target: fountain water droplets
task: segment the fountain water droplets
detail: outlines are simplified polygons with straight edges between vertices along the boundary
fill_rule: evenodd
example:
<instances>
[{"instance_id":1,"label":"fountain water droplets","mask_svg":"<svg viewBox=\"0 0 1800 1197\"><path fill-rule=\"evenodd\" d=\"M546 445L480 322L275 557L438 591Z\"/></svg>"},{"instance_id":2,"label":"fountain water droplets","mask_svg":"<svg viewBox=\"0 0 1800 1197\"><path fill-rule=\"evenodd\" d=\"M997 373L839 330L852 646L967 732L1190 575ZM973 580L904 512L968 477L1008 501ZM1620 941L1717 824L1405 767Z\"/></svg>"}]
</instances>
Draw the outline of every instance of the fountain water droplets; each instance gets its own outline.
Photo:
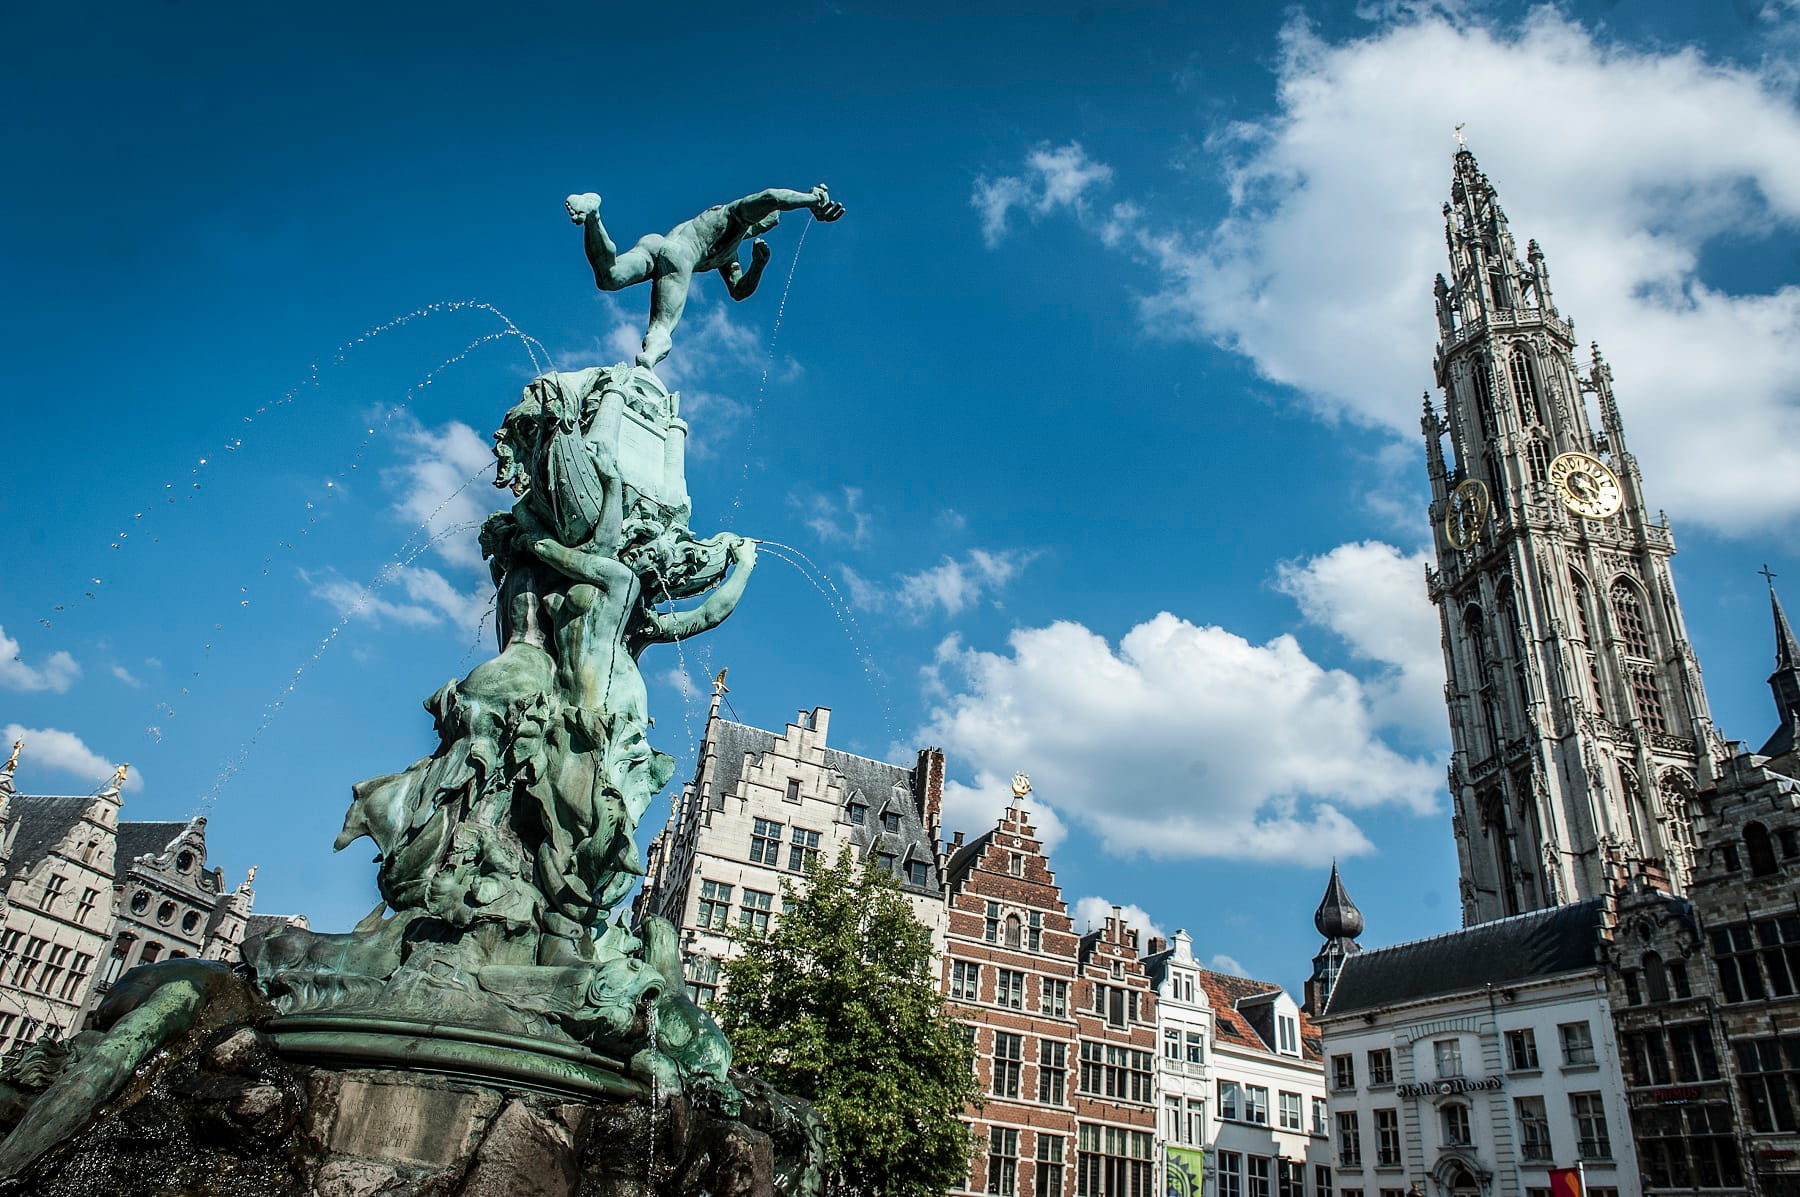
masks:
<instances>
[{"instance_id":1,"label":"fountain water droplets","mask_svg":"<svg viewBox=\"0 0 1800 1197\"><path fill-rule=\"evenodd\" d=\"M790 267L771 330L765 359L757 392L752 402L746 430L742 467L738 489L731 502L733 511L741 510L743 494L746 487L757 427L787 303L807 233L816 221L809 219L802 227L802 231L790 262Z\"/></svg>"},{"instance_id":2,"label":"fountain water droplets","mask_svg":"<svg viewBox=\"0 0 1800 1197\"><path fill-rule=\"evenodd\" d=\"M829 575L802 551L792 546L766 540L757 540L759 552L767 549L772 556L789 564L807 580L826 602L849 640L867 681L883 708L885 722L890 739L898 741L900 737L893 709L887 677L863 636L852 605L837 587Z\"/></svg>"},{"instance_id":3,"label":"fountain water droplets","mask_svg":"<svg viewBox=\"0 0 1800 1197\"><path fill-rule=\"evenodd\" d=\"M681 637L677 635L671 640L677 652L678 666L682 678L681 695L684 727L685 743L691 745L695 743L691 718L694 704L695 692L692 677L688 670ZM671 610L675 610L675 601L669 593L666 583L659 577L658 581L663 593L664 598Z\"/></svg>"},{"instance_id":4,"label":"fountain water droplets","mask_svg":"<svg viewBox=\"0 0 1800 1197\"><path fill-rule=\"evenodd\" d=\"M467 299L440 302L424 306L372 328L339 346L330 358L332 365L342 365L354 349L383 333L431 315L464 311L477 311L493 316L503 327L501 331L487 334L438 367L421 385L430 385L431 378L448 365L463 359L475 348L492 340L514 338L521 344L538 375L554 368L554 359L542 342L524 332L500 309L483 301ZM241 416L246 425L273 409L292 406L303 390L320 386L320 363L316 360L309 364L306 377L275 400L259 404L250 415ZM190 468L189 499L194 498L203 488L203 473L215 465L212 454L197 456L197 463ZM224 452L236 452L243 444L242 436L222 440L220 447ZM123 533L108 544L111 550L122 549ZM177 497L172 493L166 493L165 506L177 504ZM355 461L348 469L357 470L362 455L360 445ZM175 484L167 480L163 485L164 492L174 492ZM133 519L142 520L146 513L141 509L133 514ZM160 543L160 537L152 537L151 544ZM368 436L374 436L377 429L368 429ZM84 598L95 599L93 593Z\"/></svg>"},{"instance_id":5,"label":"fountain water droplets","mask_svg":"<svg viewBox=\"0 0 1800 1197\"><path fill-rule=\"evenodd\" d=\"M308 669L322 658L349 623L372 601L379 590L401 575L406 566L447 538L464 533L480 525L474 521L452 525L386 564L378 571L374 580L340 616L308 658L295 669L277 698L266 707L263 718L248 739L222 768L211 787L201 799L196 809L198 813L210 812L225 788L241 768L297 687ZM425 525L420 525L409 538L410 542Z\"/></svg>"}]
</instances>

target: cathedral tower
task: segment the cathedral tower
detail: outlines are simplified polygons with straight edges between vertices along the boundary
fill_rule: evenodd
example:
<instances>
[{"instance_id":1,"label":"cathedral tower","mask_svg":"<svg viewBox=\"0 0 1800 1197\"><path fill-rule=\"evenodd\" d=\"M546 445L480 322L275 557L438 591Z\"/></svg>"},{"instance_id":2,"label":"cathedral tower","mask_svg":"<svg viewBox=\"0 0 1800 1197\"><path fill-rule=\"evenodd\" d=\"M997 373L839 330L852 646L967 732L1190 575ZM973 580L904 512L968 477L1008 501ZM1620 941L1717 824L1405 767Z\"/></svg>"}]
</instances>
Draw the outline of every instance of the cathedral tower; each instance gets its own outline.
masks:
<instances>
[{"instance_id":1,"label":"cathedral tower","mask_svg":"<svg viewBox=\"0 0 1800 1197\"><path fill-rule=\"evenodd\" d=\"M1438 567L1428 572L1429 595L1440 611L1453 753L1449 771L1466 924L1600 895L1626 870L1643 869L1653 881L1681 891L1692 862L1691 794L1710 773L1715 735L1668 567L1675 545L1667 523L1649 519L1636 460L1627 449L1609 369L1595 346L1585 372L1576 363L1573 324L1554 307L1545 255L1533 240L1521 259L1492 186L1466 148L1454 158L1451 200L1444 208L1451 274L1434 285L1440 335L1434 365L1445 408L1441 417L1427 397L1423 419Z\"/></svg>"}]
</instances>

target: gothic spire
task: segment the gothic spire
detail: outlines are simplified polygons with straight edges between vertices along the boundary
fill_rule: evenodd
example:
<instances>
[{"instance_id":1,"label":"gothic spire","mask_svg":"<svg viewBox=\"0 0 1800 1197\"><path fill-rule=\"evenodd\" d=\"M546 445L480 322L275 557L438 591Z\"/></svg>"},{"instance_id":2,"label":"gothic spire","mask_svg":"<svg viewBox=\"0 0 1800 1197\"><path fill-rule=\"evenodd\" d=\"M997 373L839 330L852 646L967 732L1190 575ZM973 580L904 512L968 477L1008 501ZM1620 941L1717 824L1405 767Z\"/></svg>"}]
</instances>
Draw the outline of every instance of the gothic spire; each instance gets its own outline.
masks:
<instances>
[{"instance_id":1,"label":"gothic spire","mask_svg":"<svg viewBox=\"0 0 1800 1197\"><path fill-rule=\"evenodd\" d=\"M1773 586L1774 575L1765 566L1762 571L1769 584L1776 643L1776 667L1768 680L1777 708L1780 726L1760 752L1765 756L1783 755L1796 749L1796 725L1800 718L1800 646Z\"/></svg>"},{"instance_id":2,"label":"gothic spire","mask_svg":"<svg viewBox=\"0 0 1800 1197\"><path fill-rule=\"evenodd\" d=\"M1334 860L1325 894L1314 916L1315 928L1329 939L1353 939L1360 935L1364 927L1363 916L1346 892Z\"/></svg>"}]
</instances>

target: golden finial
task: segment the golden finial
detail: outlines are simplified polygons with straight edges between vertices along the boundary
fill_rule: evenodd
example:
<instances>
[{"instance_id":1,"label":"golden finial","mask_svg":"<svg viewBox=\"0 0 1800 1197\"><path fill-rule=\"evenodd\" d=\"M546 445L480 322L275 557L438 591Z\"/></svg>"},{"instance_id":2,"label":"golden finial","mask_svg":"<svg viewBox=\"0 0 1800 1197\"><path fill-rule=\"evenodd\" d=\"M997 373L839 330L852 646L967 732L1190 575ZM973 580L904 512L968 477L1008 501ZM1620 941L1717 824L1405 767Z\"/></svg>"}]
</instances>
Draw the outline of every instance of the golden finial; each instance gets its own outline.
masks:
<instances>
[{"instance_id":1,"label":"golden finial","mask_svg":"<svg viewBox=\"0 0 1800 1197\"><path fill-rule=\"evenodd\" d=\"M117 766L109 787L116 790L121 790L125 783L130 765L127 763L123 763Z\"/></svg>"},{"instance_id":2,"label":"golden finial","mask_svg":"<svg viewBox=\"0 0 1800 1197\"><path fill-rule=\"evenodd\" d=\"M9 757L4 767L4 772L9 776L14 773L21 754L24 741L22 736L15 740Z\"/></svg>"},{"instance_id":3,"label":"golden finial","mask_svg":"<svg viewBox=\"0 0 1800 1197\"><path fill-rule=\"evenodd\" d=\"M249 869L244 882L244 887L248 887L254 882L259 866L252 865Z\"/></svg>"},{"instance_id":4,"label":"golden finial","mask_svg":"<svg viewBox=\"0 0 1800 1197\"><path fill-rule=\"evenodd\" d=\"M721 669L712 684L712 690L715 695L721 695L728 692L728 688L725 683L728 667Z\"/></svg>"},{"instance_id":5,"label":"golden finial","mask_svg":"<svg viewBox=\"0 0 1800 1197\"><path fill-rule=\"evenodd\" d=\"M1028 776L1024 772L1014 774L1012 781L1012 790L1015 801L1021 801L1033 790Z\"/></svg>"},{"instance_id":6,"label":"golden finial","mask_svg":"<svg viewBox=\"0 0 1800 1197\"><path fill-rule=\"evenodd\" d=\"M1460 122L1455 125L1454 135L1459 146L1459 149L1466 148L1466 139L1463 132L1467 122Z\"/></svg>"}]
</instances>

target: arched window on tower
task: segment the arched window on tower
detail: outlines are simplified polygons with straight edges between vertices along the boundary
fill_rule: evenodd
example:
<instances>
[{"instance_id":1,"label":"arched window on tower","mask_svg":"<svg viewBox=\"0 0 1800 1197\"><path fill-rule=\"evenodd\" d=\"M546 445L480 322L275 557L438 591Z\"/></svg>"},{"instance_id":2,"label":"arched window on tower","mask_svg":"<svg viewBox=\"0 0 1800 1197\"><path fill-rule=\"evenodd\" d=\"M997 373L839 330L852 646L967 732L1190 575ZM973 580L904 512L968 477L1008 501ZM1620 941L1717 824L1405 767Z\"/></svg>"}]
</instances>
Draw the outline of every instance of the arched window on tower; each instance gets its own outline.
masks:
<instances>
[{"instance_id":1,"label":"arched window on tower","mask_svg":"<svg viewBox=\"0 0 1800 1197\"><path fill-rule=\"evenodd\" d=\"M1628 655L1644 658L1652 657L1648 626L1642 600L1636 585L1621 576L1613 582L1610 593L1620 644Z\"/></svg>"},{"instance_id":2,"label":"arched window on tower","mask_svg":"<svg viewBox=\"0 0 1800 1197\"><path fill-rule=\"evenodd\" d=\"M1487 734L1487 744L1476 759L1482 759L1499 749L1501 742L1494 692L1489 674L1490 653L1487 641L1485 620L1479 606L1470 603L1464 610L1464 626L1474 664L1475 676L1472 682L1474 700L1478 705L1483 725Z\"/></svg>"},{"instance_id":3,"label":"arched window on tower","mask_svg":"<svg viewBox=\"0 0 1800 1197\"><path fill-rule=\"evenodd\" d=\"M1607 713L1603 688L1592 634L1587 583L1578 572L1570 570L1570 597L1574 612L1577 635L1582 643L1578 651L1578 656L1585 659L1586 668L1597 712L1603 716Z\"/></svg>"},{"instance_id":4,"label":"arched window on tower","mask_svg":"<svg viewBox=\"0 0 1800 1197\"><path fill-rule=\"evenodd\" d=\"M1481 427L1485 436L1491 439L1497 435L1491 381L1491 364L1486 355L1474 357L1471 366L1474 384L1475 403Z\"/></svg>"},{"instance_id":5,"label":"arched window on tower","mask_svg":"<svg viewBox=\"0 0 1800 1197\"><path fill-rule=\"evenodd\" d=\"M1529 706L1529 696L1526 679L1526 653L1525 644L1520 632L1520 621L1515 592L1510 578L1504 578L1496 589L1496 603L1497 617L1504 626L1504 640L1511 662L1514 685L1519 711L1522 716Z\"/></svg>"},{"instance_id":6,"label":"arched window on tower","mask_svg":"<svg viewBox=\"0 0 1800 1197\"><path fill-rule=\"evenodd\" d=\"M1528 457L1529 475L1532 483L1537 486L1542 486L1547 478L1548 464L1548 453L1546 443L1540 439L1534 439L1528 443Z\"/></svg>"},{"instance_id":7,"label":"arched window on tower","mask_svg":"<svg viewBox=\"0 0 1800 1197\"><path fill-rule=\"evenodd\" d=\"M1692 820L1693 783L1679 770L1667 770L1659 780L1658 794L1666 846L1671 863L1680 877L1685 878L1692 870L1695 856Z\"/></svg>"},{"instance_id":8,"label":"arched window on tower","mask_svg":"<svg viewBox=\"0 0 1800 1197\"><path fill-rule=\"evenodd\" d=\"M1541 411L1538 388L1528 355L1522 346L1512 350L1509 361L1509 373L1518 419L1521 426L1529 426L1541 422Z\"/></svg>"}]
</instances>

